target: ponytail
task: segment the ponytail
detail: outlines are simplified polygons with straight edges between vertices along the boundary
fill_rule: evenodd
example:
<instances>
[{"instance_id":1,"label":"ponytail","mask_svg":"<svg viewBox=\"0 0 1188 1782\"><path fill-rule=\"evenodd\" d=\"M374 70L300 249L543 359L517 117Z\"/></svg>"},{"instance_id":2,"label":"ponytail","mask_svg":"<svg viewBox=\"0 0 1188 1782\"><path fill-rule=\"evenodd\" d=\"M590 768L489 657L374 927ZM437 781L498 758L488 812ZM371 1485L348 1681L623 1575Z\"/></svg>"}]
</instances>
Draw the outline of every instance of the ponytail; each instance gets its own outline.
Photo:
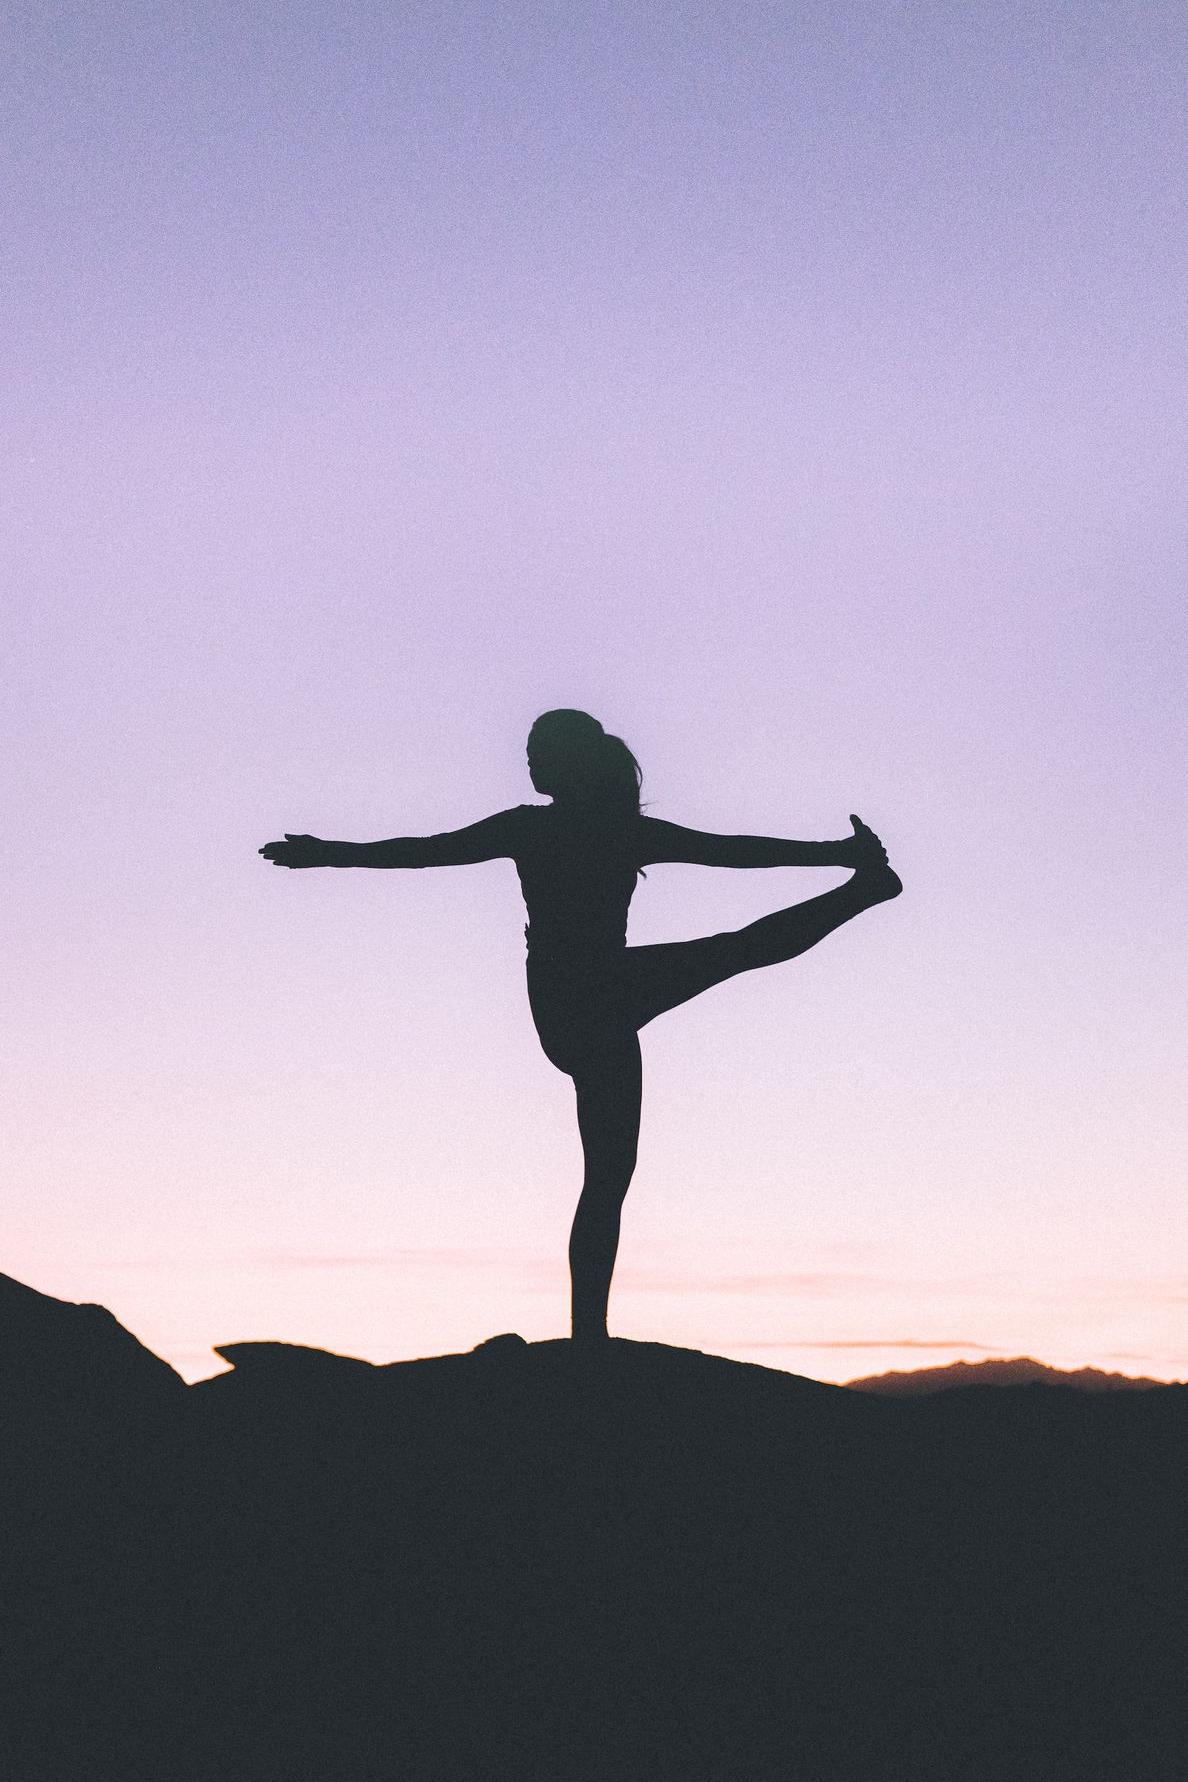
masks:
<instances>
[{"instance_id":1,"label":"ponytail","mask_svg":"<svg viewBox=\"0 0 1188 1782\"><path fill-rule=\"evenodd\" d=\"M642 773L637 760L622 738L604 732L599 742L599 767L596 797L598 802L622 817L639 816Z\"/></svg>"}]
</instances>

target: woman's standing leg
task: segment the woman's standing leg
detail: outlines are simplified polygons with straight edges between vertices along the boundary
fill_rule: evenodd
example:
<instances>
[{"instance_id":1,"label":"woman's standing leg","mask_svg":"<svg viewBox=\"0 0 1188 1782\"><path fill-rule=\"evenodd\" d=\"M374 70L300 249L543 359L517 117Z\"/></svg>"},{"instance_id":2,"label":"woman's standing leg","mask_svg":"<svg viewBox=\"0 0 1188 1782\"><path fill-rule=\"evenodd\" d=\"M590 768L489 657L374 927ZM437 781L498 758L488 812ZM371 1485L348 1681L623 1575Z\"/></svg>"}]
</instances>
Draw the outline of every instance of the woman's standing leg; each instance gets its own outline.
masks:
<instances>
[{"instance_id":1,"label":"woman's standing leg","mask_svg":"<svg viewBox=\"0 0 1188 1782\"><path fill-rule=\"evenodd\" d=\"M588 1061L572 1071L585 1165L583 1187L572 1228L569 1249L572 1290L572 1335L575 1340L591 1344L607 1338L607 1303L619 1240L621 1208L636 1164L642 1088L641 1054L637 1033L627 1028L589 1051Z\"/></svg>"}]
</instances>

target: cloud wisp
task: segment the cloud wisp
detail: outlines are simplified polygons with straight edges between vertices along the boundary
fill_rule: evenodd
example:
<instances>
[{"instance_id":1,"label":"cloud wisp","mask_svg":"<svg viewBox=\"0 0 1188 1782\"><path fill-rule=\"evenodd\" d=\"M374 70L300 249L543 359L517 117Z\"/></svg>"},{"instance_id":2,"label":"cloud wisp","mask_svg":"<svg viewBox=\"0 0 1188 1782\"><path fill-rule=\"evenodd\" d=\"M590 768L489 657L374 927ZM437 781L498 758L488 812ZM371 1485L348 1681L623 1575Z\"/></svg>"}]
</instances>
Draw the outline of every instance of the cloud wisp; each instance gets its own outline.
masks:
<instances>
[{"instance_id":1,"label":"cloud wisp","mask_svg":"<svg viewBox=\"0 0 1188 1782\"><path fill-rule=\"evenodd\" d=\"M724 1345L732 1349L777 1349L866 1350L922 1350L926 1351L969 1350L990 1354L1003 1353L1001 1346L959 1339L946 1340L938 1339L810 1339L785 1338L781 1339L746 1339Z\"/></svg>"}]
</instances>

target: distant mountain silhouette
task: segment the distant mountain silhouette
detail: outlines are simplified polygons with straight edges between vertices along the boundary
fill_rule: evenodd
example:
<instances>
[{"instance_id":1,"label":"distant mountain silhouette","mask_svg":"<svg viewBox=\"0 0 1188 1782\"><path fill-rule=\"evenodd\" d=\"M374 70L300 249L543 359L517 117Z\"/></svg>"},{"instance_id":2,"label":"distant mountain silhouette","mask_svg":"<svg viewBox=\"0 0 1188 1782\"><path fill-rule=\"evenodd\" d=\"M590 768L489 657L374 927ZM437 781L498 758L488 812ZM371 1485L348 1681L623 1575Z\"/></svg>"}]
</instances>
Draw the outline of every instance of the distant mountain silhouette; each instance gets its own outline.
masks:
<instances>
[{"instance_id":1,"label":"distant mountain silhouette","mask_svg":"<svg viewBox=\"0 0 1188 1782\"><path fill-rule=\"evenodd\" d=\"M1186 1628L1188 1388L1086 1394L1037 1385L903 1400L835 1387L698 1353L614 1340L601 1352L504 1336L465 1354L380 1366L278 1342L225 1345L232 1370L188 1388L106 1315L1 1283L5 1423L0 1459L0 1773L19 1782L504 1782L1041 1782L1162 1782L1181 1773L1188 1737Z\"/></svg>"},{"instance_id":2,"label":"distant mountain silhouette","mask_svg":"<svg viewBox=\"0 0 1188 1782\"><path fill-rule=\"evenodd\" d=\"M1134 1377L1087 1367L1075 1370L1060 1370L1026 1356L1012 1359L989 1359L975 1363L957 1361L946 1366L906 1371L895 1371L855 1379L845 1383L848 1388L887 1395L914 1396L967 1387L997 1387L1039 1384L1070 1387L1091 1392L1161 1388L1168 1382L1142 1377Z\"/></svg>"}]
</instances>

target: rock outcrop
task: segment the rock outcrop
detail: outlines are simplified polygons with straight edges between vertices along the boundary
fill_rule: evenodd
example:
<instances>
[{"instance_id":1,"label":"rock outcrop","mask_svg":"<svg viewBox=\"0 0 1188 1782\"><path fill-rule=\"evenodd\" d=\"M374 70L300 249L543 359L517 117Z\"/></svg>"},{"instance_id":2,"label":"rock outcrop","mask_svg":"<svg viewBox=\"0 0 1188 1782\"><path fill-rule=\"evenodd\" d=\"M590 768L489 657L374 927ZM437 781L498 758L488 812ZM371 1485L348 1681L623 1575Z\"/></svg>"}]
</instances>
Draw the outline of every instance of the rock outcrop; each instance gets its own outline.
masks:
<instances>
[{"instance_id":1,"label":"rock outcrop","mask_svg":"<svg viewBox=\"0 0 1188 1782\"><path fill-rule=\"evenodd\" d=\"M892 1782L1022 1782L1060 1776L1166 1782L1187 1748L1186 1632L1188 1389L1090 1394L1032 1386L894 1400L659 1345L613 1342L601 1356L508 1337L468 1353L382 1367L280 1343L227 1345L232 1370L186 1390L105 1316L17 1295L7 1332L9 1370L60 1383L40 1399L42 1424L73 1418L80 1399L111 1414L105 1461L37 1462L7 1476L0 1772L26 1782L151 1782L534 1782Z\"/></svg>"}]
</instances>

